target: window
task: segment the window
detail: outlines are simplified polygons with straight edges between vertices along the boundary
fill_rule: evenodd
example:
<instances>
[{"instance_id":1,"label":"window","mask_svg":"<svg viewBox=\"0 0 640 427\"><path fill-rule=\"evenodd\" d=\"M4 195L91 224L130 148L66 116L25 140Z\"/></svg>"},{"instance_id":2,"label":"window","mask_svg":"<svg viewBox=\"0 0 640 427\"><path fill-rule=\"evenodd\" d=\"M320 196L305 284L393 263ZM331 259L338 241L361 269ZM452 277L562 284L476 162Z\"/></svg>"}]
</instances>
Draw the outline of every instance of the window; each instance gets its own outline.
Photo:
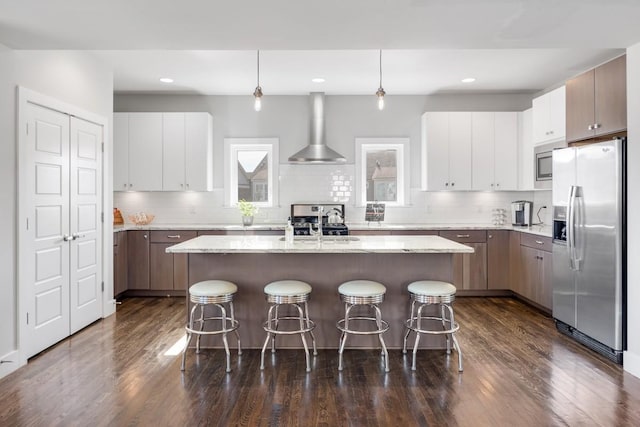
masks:
<instances>
[{"instance_id":1,"label":"window","mask_svg":"<svg viewBox=\"0 0 640 427\"><path fill-rule=\"evenodd\" d=\"M226 138L225 143L225 169L225 185L228 206L235 206L240 199L250 201L259 206L270 207L278 204L275 198L278 190L273 186L277 186L277 162L277 150L278 140L274 138Z\"/></svg>"},{"instance_id":2,"label":"window","mask_svg":"<svg viewBox=\"0 0 640 427\"><path fill-rule=\"evenodd\" d=\"M359 204L363 205L369 202L380 202L390 206L403 206L405 202L405 186L408 181L405 176L408 153L409 138L356 138L358 185Z\"/></svg>"}]
</instances>

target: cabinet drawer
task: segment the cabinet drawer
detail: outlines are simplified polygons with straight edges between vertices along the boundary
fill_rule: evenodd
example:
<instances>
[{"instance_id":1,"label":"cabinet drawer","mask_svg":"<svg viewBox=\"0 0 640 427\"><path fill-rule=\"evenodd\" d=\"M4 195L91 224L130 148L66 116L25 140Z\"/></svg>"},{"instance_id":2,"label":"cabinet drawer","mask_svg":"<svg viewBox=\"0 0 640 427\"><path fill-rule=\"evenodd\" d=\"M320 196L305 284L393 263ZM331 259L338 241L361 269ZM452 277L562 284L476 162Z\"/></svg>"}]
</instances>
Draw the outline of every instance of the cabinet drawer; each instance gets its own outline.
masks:
<instances>
[{"instance_id":1,"label":"cabinet drawer","mask_svg":"<svg viewBox=\"0 0 640 427\"><path fill-rule=\"evenodd\" d=\"M457 242L464 243L486 243L487 239L486 230L444 230L439 232L440 236Z\"/></svg>"},{"instance_id":2,"label":"cabinet drawer","mask_svg":"<svg viewBox=\"0 0 640 427\"><path fill-rule=\"evenodd\" d=\"M521 245L549 252L553 251L552 250L552 240L550 237L546 237L542 236L525 233L521 233L520 241Z\"/></svg>"},{"instance_id":3,"label":"cabinet drawer","mask_svg":"<svg viewBox=\"0 0 640 427\"><path fill-rule=\"evenodd\" d=\"M173 231L161 230L154 230L150 232L150 243L176 243L185 241L197 237L197 231L193 230L177 230Z\"/></svg>"}]
</instances>

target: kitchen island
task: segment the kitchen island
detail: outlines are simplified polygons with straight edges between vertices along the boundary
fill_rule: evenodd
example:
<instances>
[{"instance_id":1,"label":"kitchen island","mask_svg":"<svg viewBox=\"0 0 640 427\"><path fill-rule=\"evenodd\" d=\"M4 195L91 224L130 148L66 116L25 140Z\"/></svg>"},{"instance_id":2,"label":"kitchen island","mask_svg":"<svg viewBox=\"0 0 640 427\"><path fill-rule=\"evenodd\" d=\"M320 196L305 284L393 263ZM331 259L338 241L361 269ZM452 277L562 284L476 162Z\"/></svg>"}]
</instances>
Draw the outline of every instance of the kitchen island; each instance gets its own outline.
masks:
<instances>
[{"instance_id":1,"label":"kitchen island","mask_svg":"<svg viewBox=\"0 0 640 427\"><path fill-rule=\"evenodd\" d=\"M309 305L310 315L317 325L314 332L319 348L337 348L339 335L334 323L343 316L343 306L336 288L344 281L359 279L371 279L383 283L387 289L385 300L381 306L383 316L391 327L384 337L390 349L402 347L403 323L408 311L408 295L406 288L410 282L423 279L452 281L452 254L473 253L472 248L438 236L355 236L323 237L322 242L312 238L298 239L289 244L278 236L201 236L167 248L167 253L188 254L188 284L209 279L224 279L238 284L238 292L234 299L236 317L240 322L240 332L244 348L261 348L266 334L262 328L268 306L263 293L264 286L273 280L294 279L307 281L313 288ZM349 341L349 347L377 347L377 337L359 336ZM298 337L288 336L279 341L279 347L299 348L301 344ZM436 337L424 340L427 347L440 347L441 341ZM203 336L203 345L220 346L218 341L205 341Z\"/></svg>"}]
</instances>

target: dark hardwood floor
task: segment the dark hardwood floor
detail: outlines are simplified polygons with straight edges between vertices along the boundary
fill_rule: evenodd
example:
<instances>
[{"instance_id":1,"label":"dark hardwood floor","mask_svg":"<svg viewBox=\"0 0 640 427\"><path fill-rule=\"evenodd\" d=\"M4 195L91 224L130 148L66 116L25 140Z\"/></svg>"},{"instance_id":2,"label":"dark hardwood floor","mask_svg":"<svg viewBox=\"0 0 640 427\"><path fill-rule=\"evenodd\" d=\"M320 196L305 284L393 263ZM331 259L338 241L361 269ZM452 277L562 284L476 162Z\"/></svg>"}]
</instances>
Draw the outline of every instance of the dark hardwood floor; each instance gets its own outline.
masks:
<instances>
[{"instance_id":1,"label":"dark hardwood floor","mask_svg":"<svg viewBox=\"0 0 640 427\"><path fill-rule=\"evenodd\" d=\"M265 371L259 371L260 351L247 349L240 358L233 354L233 373L225 373L223 350L205 350L198 357L190 350L185 374L180 372L180 355L169 350L183 336L184 298L134 298L125 300L114 316L96 323L31 360L27 366L0 380L0 426L204 425L395 426L640 426L640 380L555 331L552 319L515 300L506 298L460 298L454 303L461 329L458 335L463 351L465 372L458 374L455 354L449 358L440 350L421 350L416 371L410 371L411 359L397 350L390 351L391 372L385 375L378 350L345 350L345 371L338 373L336 350L321 350L313 362L312 373L305 373L303 352L287 349L269 356Z\"/></svg>"}]
</instances>

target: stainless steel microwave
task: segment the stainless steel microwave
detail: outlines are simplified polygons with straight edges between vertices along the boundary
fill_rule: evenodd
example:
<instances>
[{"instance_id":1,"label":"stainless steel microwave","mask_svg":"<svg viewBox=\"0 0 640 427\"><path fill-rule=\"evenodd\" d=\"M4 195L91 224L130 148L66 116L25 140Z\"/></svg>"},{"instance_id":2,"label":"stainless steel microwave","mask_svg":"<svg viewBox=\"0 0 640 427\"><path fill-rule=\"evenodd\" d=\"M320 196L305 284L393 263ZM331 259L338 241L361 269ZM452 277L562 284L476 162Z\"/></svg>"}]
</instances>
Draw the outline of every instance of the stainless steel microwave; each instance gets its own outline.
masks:
<instances>
[{"instance_id":1,"label":"stainless steel microwave","mask_svg":"<svg viewBox=\"0 0 640 427\"><path fill-rule=\"evenodd\" d=\"M568 147L565 141L556 142L538 145L534 147L534 189L552 189L552 151L555 149Z\"/></svg>"}]
</instances>

